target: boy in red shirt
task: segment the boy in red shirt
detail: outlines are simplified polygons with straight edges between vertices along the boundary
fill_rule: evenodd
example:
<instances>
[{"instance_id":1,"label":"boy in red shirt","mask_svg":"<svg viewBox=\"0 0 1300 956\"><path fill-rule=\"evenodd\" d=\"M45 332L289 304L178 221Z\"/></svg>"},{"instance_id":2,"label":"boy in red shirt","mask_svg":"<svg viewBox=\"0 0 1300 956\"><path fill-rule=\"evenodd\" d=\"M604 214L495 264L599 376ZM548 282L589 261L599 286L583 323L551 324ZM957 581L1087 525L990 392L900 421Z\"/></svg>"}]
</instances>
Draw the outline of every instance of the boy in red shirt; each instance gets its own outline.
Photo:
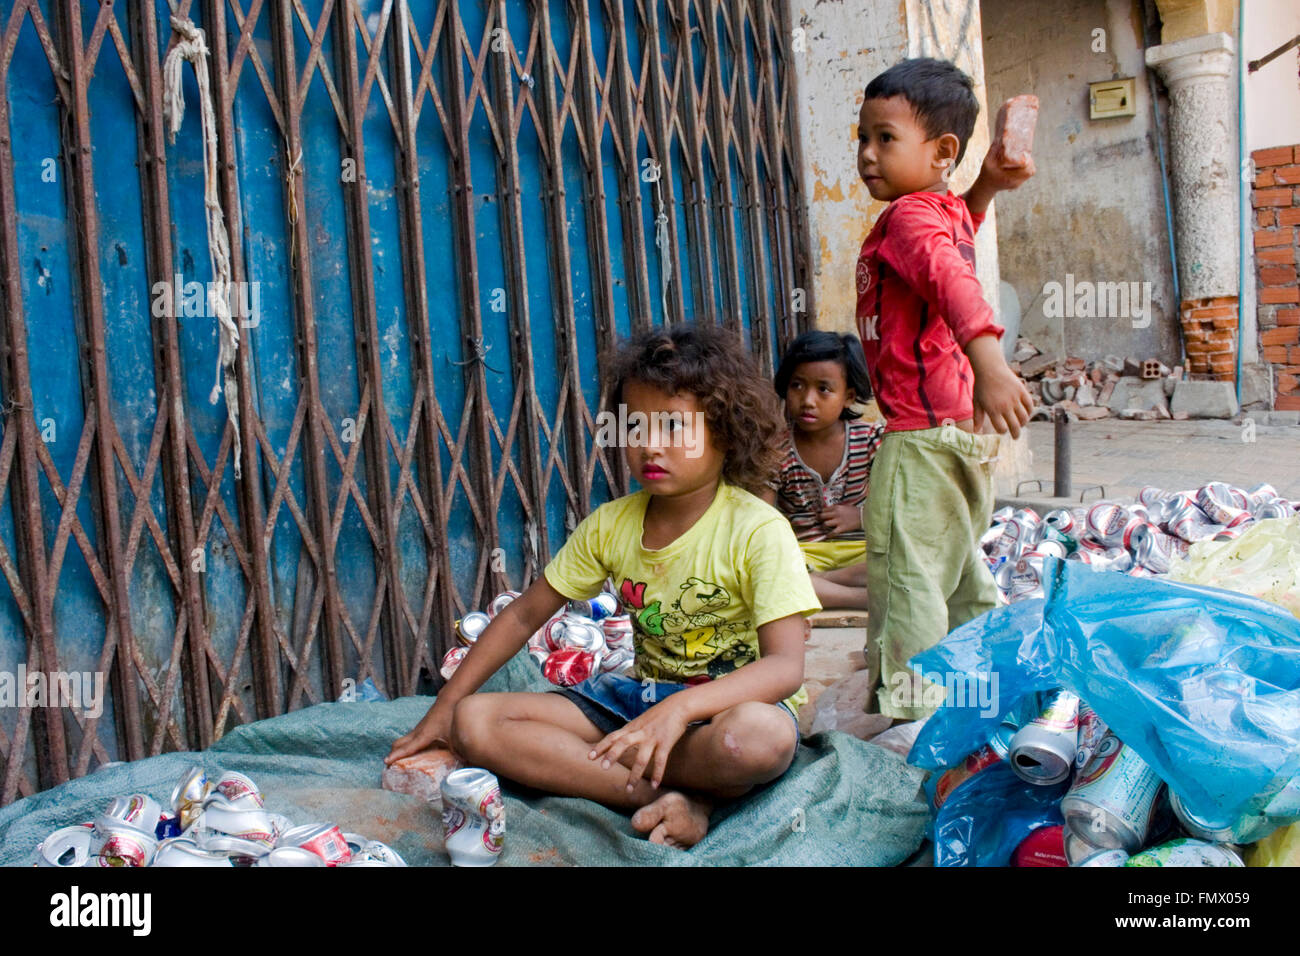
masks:
<instances>
[{"instance_id":1,"label":"boy in red shirt","mask_svg":"<svg viewBox=\"0 0 1300 956\"><path fill-rule=\"evenodd\" d=\"M864 243L857 266L857 322L874 394L888 427L874 464L864 517L868 551L868 660L879 669L884 691L879 696L880 711L899 720L919 719L931 712L942 695L926 694L905 663L914 655L936 644L952 629L996 606L995 584L979 553L978 540L990 522L997 435L981 434L984 425L1017 438L1032 411L1032 398L1004 359L999 340L1004 331L983 298L974 267L974 235L997 191L1018 187L1033 174L1032 162L1020 168L1004 167L998 147L991 149L972 188L961 198L949 192L947 178L962 159L979 110L970 79L952 64L928 58L903 61L870 81L859 118L858 171L873 198L890 202Z\"/></svg>"}]
</instances>

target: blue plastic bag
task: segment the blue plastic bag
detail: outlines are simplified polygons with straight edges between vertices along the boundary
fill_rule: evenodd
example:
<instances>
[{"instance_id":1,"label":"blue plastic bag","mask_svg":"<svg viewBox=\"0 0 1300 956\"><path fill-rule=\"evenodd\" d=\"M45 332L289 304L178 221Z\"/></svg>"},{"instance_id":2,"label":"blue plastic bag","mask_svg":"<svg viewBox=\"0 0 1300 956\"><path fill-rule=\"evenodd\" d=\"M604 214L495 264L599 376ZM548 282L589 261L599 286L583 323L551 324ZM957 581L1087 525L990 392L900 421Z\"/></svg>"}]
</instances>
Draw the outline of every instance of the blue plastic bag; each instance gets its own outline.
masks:
<instances>
[{"instance_id":1,"label":"blue plastic bag","mask_svg":"<svg viewBox=\"0 0 1300 956\"><path fill-rule=\"evenodd\" d=\"M1033 785L1019 779L1006 761L989 767L959 785L939 810L934 821L935 866L1007 866L1017 846L1036 828L1064 823L1059 804L1068 787L1068 780L1048 787Z\"/></svg>"},{"instance_id":2,"label":"blue plastic bag","mask_svg":"<svg viewBox=\"0 0 1300 956\"><path fill-rule=\"evenodd\" d=\"M1016 698L1060 685L1086 699L1114 732L1148 762L1195 815L1211 820L1250 821L1242 840L1258 839L1277 826L1300 820L1300 621L1276 605L1225 590L1095 571L1081 564L1052 559L1044 567L1045 599L995 610L955 630L941 644L913 658L909 666L928 677L956 685L961 680L982 681L997 689L998 707L944 706L925 724L908 759L930 769L951 765L990 738L1002 716Z\"/></svg>"}]
</instances>

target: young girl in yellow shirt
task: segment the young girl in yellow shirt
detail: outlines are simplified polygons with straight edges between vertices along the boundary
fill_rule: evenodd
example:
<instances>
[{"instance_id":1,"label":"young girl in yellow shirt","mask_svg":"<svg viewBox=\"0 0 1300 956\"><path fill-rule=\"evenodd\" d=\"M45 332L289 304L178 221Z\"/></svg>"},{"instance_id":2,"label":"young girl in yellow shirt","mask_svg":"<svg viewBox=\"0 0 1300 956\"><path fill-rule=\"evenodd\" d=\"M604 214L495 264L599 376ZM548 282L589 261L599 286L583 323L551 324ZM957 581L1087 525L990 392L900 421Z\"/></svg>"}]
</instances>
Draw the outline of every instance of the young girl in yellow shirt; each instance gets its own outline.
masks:
<instances>
[{"instance_id":1,"label":"young girl in yellow shirt","mask_svg":"<svg viewBox=\"0 0 1300 956\"><path fill-rule=\"evenodd\" d=\"M534 788L635 811L631 824L654 842L685 848L705 837L714 800L738 797L786 772L800 740L795 709L803 701L804 617L819 609L795 535L782 515L756 495L775 475L783 423L778 400L734 333L715 327L680 326L642 334L623 346L610 364L613 402L623 404L618 420L635 424L621 439L631 474L643 490L601 506L583 521L536 581L491 621L417 727L394 743L386 763L445 742L470 763ZM635 678L608 673L554 693L475 694L567 600L592 598L608 580L612 580L634 624Z\"/></svg>"}]
</instances>

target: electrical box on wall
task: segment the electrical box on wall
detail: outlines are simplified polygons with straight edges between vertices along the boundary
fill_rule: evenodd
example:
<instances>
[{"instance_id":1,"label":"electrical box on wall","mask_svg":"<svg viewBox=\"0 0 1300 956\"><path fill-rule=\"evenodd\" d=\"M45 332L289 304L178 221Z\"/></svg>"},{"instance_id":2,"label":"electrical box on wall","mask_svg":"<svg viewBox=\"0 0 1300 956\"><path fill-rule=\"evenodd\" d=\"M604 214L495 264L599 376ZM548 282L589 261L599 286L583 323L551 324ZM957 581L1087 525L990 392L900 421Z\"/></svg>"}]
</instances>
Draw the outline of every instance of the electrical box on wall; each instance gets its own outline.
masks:
<instances>
[{"instance_id":1,"label":"electrical box on wall","mask_svg":"<svg viewBox=\"0 0 1300 956\"><path fill-rule=\"evenodd\" d=\"M1136 115L1135 88L1134 77L1089 83L1090 119L1103 119Z\"/></svg>"}]
</instances>

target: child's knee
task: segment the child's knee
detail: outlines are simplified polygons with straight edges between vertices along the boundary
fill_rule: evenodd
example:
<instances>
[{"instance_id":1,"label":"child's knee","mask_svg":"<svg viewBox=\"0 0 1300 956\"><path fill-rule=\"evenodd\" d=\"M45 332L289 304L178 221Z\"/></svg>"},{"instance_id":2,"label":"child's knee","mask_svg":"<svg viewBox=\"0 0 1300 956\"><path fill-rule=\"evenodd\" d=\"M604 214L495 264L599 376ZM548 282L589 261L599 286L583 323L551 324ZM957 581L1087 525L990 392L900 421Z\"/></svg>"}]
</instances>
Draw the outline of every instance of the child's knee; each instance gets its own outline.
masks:
<instances>
[{"instance_id":1,"label":"child's knee","mask_svg":"<svg viewBox=\"0 0 1300 956\"><path fill-rule=\"evenodd\" d=\"M756 783L771 780L783 773L791 763L797 746L797 736L792 719L778 707L758 702L747 702L736 706L714 720L718 734L718 756L723 764L734 771L737 778Z\"/></svg>"},{"instance_id":2,"label":"child's knee","mask_svg":"<svg viewBox=\"0 0 1300 956\"><path fill-rule=\"evenodd\" d=\"M451 730L451 743L456 752L471 763L478 764L491 749L491 740L496 719L496 707L488 695L471 694L458 702L455 708Z\"/></svg>"}]
</instances>

